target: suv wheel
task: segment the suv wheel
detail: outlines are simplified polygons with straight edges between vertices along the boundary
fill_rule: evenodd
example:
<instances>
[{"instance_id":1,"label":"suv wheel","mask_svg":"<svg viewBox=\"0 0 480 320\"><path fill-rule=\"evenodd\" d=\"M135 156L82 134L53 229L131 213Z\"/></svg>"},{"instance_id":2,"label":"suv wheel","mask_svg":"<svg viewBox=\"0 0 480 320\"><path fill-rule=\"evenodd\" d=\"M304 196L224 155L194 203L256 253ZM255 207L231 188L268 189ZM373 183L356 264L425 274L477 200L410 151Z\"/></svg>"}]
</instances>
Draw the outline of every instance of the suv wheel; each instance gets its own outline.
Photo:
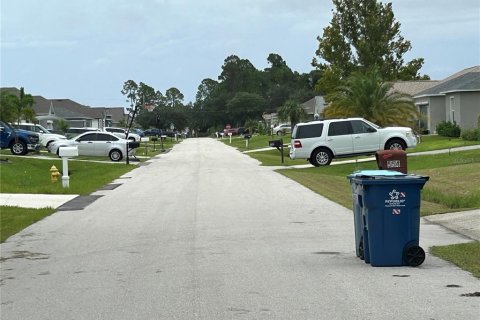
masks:
<instances>
[{"instance_id":1,"label":"suv wheel","mask_svg":"<svg viewBox=\"0 0 480 320\"><path fill-rule=\"evenodd\" d=\"M391 150L395 149L406 150L406 146L404 142L398 139L393 139L395 140L391 140L388 142L387 143L385 147L385 150Z\"/></svg>"},{"instance_id":2,"label":"suv wheel","mask_svg":"<svg viewBox=\"0 0 480 320\"><path fill-rule=\"evenodd\" d=\"M316 167L328 165L331 163L333 157L331 152L327 149L318 149L313 152L313 153L310 159L310 163Z\"/></svg>"},{"instance_id":3,"label":"suv wheel","mask_svg":"<svg viewBox=\"0 0 480 320\"><path fill-rule=\"evenodd\" d=\"M122 152L119 150L115 149L111 151L110 150L109 157L112 160L110 161L115 161L117 162L121 160L123 156L122 157Z\"/></svg>"},{"instance_id":4,"label":"suv wheel","mask_svg":"<svg viewBox=\"0 0 480 320\"><path fill-rule=\"evenodd\" d=\"M19 140L12 143L10 149L12 154L15 155L23 155L27 154L27 145L22 141Z\"/></svg>"}]
</instances>

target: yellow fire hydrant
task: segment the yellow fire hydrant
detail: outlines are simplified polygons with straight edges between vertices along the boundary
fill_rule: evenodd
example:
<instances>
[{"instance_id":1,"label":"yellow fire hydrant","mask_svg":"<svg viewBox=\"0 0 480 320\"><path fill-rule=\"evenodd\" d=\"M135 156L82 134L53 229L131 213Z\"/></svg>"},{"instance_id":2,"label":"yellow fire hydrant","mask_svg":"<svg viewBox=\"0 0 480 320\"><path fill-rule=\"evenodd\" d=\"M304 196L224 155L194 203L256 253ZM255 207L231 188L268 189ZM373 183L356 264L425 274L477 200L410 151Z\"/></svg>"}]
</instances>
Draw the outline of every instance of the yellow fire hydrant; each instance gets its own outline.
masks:
<instances>
[{"instance_id":1,"label":"yellow fire hydrant","mask_svg":"<svg viewBox=\"0 0 480 320\"><path fill-rule=\"evenodd\" d=\"M60 176L60 174L57 168L53 165L52 166L50 169L51 175L51 182L53 183L58 181L58 176Z\"/></svg>"}]
</instances>

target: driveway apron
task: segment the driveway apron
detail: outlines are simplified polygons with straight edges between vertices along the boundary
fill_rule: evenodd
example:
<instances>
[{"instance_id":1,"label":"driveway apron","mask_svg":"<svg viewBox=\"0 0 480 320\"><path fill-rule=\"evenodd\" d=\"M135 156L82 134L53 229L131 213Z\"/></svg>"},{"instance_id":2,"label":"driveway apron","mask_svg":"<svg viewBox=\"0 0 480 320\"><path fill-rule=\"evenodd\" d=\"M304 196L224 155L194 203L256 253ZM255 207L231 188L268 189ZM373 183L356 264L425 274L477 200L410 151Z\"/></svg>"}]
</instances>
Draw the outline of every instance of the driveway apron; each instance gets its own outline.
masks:
<instances>
[{"instance_id":1,"label":"driveway apron","mask_svg":"<svg viewBox=\"0 0 480 320\"><path fill-rule=\"evenodd\" d=\"M480 291L478 279L451 264L427 254L426 261L419 267L372 267L356 257L352 210L332 202L270 169L259 165L257 161L214 139L186 139L168 153L156 157L112 183L121 185L93 193L102 196L82 210L61 210L12 237L1 245L1 319L10 319L320 319L476 319L479 313L479 298L470 296ZM436 225L422 224L420 234L421 244L426 250L430 245L470 241ZM69 184L76 183L73 176Z\"/></svg>"}]
</instances>

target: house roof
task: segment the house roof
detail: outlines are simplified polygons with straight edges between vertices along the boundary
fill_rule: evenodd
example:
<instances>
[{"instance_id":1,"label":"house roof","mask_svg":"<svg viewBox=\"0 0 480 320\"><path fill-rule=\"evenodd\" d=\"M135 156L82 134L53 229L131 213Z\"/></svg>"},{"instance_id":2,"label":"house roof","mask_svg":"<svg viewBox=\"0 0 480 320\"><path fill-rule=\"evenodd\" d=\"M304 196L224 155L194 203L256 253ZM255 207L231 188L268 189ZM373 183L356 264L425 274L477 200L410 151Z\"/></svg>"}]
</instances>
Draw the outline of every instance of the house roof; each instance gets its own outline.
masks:
<instances>
[{"instance_id":1,"label":"house roof","mask_svg":"<svg viewBox=\"0 0 480 320\"><path fill-rule=\"evenodd\" d=\"M111 116L112 120L117 121L124 119L125 113L125 107L96 107L94 108L83 105L69 99L47 99L41 96L33 96L34 102L32 107L37 116L48 116L52 106L56 117L68 119L100 119L104 117L105 113ZM5 87L0 88L0 92L6 91L19 97L20 89L13 87Z\"/></svg>"},{"instance_id":2,"label":"house roof","mask_svg":"<svg viewBox=\"0 0 480 320\"><path fill-rule=\"evenodd\" d=\"M418 92L415 97L427 96L436 95L441 95L450 92L473 91L480 91L480 66L476 66L474 67L468 68L461 71L441 81L436 85L432 87L422 91Z\"/></svg>"},{"instance_id":3,"label":"house roof","mask_svg":"<svg viewBox=\"0 0 480 320\"><path fill-rule=\"evenodd\" d=\"M416 95L416 94L432 87L441 82L437 80L416 80L414 81L399 81L394 83L392 89L399 92L408 94L412 96Z\"/></svg>"}]
</instances>

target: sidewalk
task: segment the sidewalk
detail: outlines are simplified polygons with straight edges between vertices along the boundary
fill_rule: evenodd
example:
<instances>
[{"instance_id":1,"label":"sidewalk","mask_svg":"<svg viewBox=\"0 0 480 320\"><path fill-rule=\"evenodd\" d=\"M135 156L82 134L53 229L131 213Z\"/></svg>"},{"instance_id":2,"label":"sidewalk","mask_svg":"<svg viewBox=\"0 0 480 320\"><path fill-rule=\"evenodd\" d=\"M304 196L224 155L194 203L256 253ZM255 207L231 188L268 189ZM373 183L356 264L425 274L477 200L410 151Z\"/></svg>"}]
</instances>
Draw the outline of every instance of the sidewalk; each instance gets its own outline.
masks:
<instances>
[{"instance_id":1,"label":"sidewalk","mask_svg":"<svg viewBox=\"0 0 480 320\"><path fill-rule=\"evenodd\" d=\"M0 193L0 206L15 206L27 208L41 208L50 207L55 209L67 202L77 197L79 195L68 195L38 194L14 194Z\"/></svg>"},{"instance_id":2,"label":"sidewalk","mask_svg":"<svg viewBox=\"0 0 480 320\"><path fill-rule=\"evenodd\" d=\"M428 222L438 224L448 229L477 241L480 241L480 209L475 210L459 212L456 212L427 216L422 219Z\"/></svg>"}]
</instances>

